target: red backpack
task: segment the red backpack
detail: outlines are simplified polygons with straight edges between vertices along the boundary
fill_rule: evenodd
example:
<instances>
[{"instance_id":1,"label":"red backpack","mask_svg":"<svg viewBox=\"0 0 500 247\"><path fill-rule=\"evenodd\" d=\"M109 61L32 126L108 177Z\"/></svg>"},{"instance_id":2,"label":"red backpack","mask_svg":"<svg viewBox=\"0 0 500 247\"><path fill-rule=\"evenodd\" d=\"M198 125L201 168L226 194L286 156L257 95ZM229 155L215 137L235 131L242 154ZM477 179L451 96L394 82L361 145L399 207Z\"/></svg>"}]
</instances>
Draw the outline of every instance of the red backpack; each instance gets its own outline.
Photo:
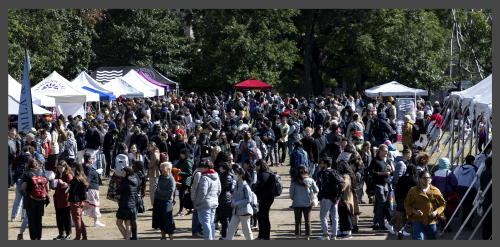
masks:
<instances>
[{"instance_id":1,"label":"red backpack","mask_svg":"<svg viewBox=\"0 0 500 247\"><path fill-rule=\"evenodd\" d=\"M33 185L31 192L31 198L35 199L36 200L45 200L47 196L46 189L46 185L47 181L45 177L41 176L32 176L31 178Z\"/></svg>"}]
</instances>

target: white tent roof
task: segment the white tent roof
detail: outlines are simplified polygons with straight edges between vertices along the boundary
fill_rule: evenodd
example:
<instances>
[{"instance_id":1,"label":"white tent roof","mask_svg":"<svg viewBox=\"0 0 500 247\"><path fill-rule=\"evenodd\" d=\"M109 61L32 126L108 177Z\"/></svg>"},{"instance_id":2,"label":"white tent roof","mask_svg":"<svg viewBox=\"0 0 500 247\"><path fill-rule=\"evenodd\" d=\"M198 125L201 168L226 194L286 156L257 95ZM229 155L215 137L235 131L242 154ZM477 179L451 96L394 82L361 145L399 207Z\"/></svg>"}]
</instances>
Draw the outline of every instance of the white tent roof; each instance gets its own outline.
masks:
<instances>
[{"instance_id":1,"label":"white tent roof","mask_svg":"<svg viewBox=\"0 0 500 247\"><path fill-rule=\"evenodd\" d=\"M93 93L89 91L79 88L72 86L70 82L55 71L53 73L36 85L32 87L32 95L38 96L41 95L47 96L54 97L57 103L82 103L92 101L99 101L99 94Z\"/></svg>"},{"instance_id":2,"label":"white tent roof","mask_svg":"<svg viewBox=\"0 0 500 247\"><path fill-rule=\"evenodd\" d=\"M94 89L98 91L110 94L114 94L113 91L108 90L101 84L96 81L89 75L84 71L82 71L72 82L71 80L71 84L78 88L86 87Z\"/></svg>"},{"instance_id":3,"label":"white tent roof","mask_svg":"<svg viewBox=\"0 0 500 247\"><path fill-rule=\"evenodd\" d=\"M492 74L487 77L475 85L465 90L461 91L453 92L451 93L451 97L455 98L466 99L472 99L473 97L481 94L488 90L492 90Z\"/></svg>"},{"instance_id":4,"label":"white tent roof","mask_svg":"<svg viewBox=\"0 0 500 247\"><path fill-rule=\"evenodd\" d=\"M163 96L165 95L165 91L163 87L160 87L153 84L140 75L134 70L132 69L125 75L122 78L130 84L145 93L146 90L151 92L155 94L152 96L147 96L145 97Z\"/></svg>"},{"instance_id":5,"label":"white tent roof","mask_svg":"<svg viewBox=\"0 0 500 247\"><path fill-rule=\"evenodd\" d=\"M365 95L369 97L377 97L380 92L383 93L383 96L416 96L414 95L427 96L428 94L429 93L425 90L411 88L403 85L395 81L394 81L378 86L365 90Z\"/></svg>"},{"instance_id":6,"label":"white tent roof","mask_svg":"<svg viewBox=\"0 0 500 247\"><path fill-rule=\"evenodd\" d=\"M9 96L13 96L15 100L19 101L20 99L20 95L22 87L22 85L9 75L8 76L8 94ZM41 95L36 96L32 94L32 103L36 105L41 105L45 106L54 107L55 105L55 100L54 98Z\"/></svg>"},{"instance_id":7,"label":"white tent roof","mask_svg":"<svg viewBox=\"0 0 500 247\"><path fill-rule=\"evenodd\" d=\"M122 77L116 77L105 84L101 86L108 91L112 91L114 95L120 95L125 98L135 98L154 97L152 96L146 96L145 94L129 84L129 83L122 79ZM152 95L151 93L148 94Z\"/></svg>"},{"instance_id":8,"label":"white tent roof","mask_svg":"<svg viewBox=\"0 0 500 247\"><path fill-rule=\"evenodd\" d=\"M18 115L19 111L19 100L12 96L13 95L8 95L8 114L11 115ZM33 114L39 115L44 114L49 114L52 113L34 104L33 105Z\"/></svg>"}]
</instances>

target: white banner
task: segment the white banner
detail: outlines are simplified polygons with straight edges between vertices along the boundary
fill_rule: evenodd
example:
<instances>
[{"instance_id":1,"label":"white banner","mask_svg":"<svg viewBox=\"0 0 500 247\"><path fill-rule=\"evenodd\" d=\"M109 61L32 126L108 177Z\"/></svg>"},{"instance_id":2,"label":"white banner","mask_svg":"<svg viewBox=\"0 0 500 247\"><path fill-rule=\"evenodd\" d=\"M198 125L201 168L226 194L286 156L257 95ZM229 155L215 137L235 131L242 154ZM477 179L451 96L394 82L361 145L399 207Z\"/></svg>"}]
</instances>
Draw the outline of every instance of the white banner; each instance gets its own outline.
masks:
<instances>
[{"instance_id":1,"label":"white banner","mask_svg":"<svg viewBox=\"0 0 500 247\"><path fill-rule=\"evenodd\" d=\"M72 115L74 117L78 115L82 116L82 118L85 118L85 111L82 103L56 103L56 107L57 113L58 115L63 114L66 118L70 115Z\"/></svg>"}]
</instances>

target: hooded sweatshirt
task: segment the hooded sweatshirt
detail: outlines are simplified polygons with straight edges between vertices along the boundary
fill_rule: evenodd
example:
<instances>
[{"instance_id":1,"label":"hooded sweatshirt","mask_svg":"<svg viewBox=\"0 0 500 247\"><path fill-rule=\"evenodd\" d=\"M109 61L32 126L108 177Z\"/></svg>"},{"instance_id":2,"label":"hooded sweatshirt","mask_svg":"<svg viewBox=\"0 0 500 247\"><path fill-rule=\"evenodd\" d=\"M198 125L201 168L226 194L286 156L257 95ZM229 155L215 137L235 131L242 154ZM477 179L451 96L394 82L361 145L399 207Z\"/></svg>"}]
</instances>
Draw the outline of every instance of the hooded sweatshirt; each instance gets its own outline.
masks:
<instances>
[{"instance_id":1,"label":"hooded sweatshirt","mask_svg":"<svg viewBox=\"0 0 500 247\"><path fill-rule=\"evenodd\" d=\"M400 178L406 173L407 165L408 165L408 161L405 161L403 157L401 156L397 156L395 160L395 170L394 170L392 182L391 182L394 187L396 187L397 184L399 179Z\"/></svg>"},{"instance_id":2,"label":"hooded sweatshirt","mask_svg":"<svg viewBox=\"0 0 500 247\"><path fill-rule=\"evenodd\" d=\"M75 139L67 139L62 145L59 153L57 158L59 159L59 156L66 150L68 150L68 157L71 158L76 158L76 154L78 153L77 144ZM62 157L60 158L64 158L66 157Z\"/></svg>"},{"instance_id":3,"label":"hooded sweatshirt","mask_svg":"<svg viewBox=\"0 0 500 247\"><path fill-rule=\"evenodd\" d=\"M136 208L136 199L135 201L137 194L138 182L135 176L136 175L130 176L129 176L122 180L119 187L117 189L115 194L120 195L119 203L119 207L129 209Z\"/></svg>"},{"instance_id":4,"label":"hooded sweatshirt","mask_svg":"<svg viewBox=\"0 0 500 247\"><path fill-rule=\"evenodd\" d=\"M382 142L389 139L389 137L392 133L393 131L389 124L385 120L386 116L386 112L379 112L377 116L377 120L376 120L374 125L378 127L371 132L374 134L376 142L377 141Z\"/></svg>"},{"instance_id":5,"label":"hooded sweatshirt","mask_svg":"<svg viewBox=\"0 0 500 247\"><path fill-rule=\"evenodd\" d=\"M458 172L456 177L458 181L458 193L460 197L463 197L474 179L476 175L476 171L474 166L470 164L466 164L461 167L460 168ZM479 180L475 180L474 184L468 194L467 193L467 198L474 198L479 188Z\"/></svg>"},{"instance_id":6,"label":"hooded sweatshirt","mask_svg":"<svg viewBox=\"0 0 500 247\"><path fill-rule=\"evenodd\" d=\"M196 190L195 200L193 202L194 208L195 210L208 209L216 208L219 204L218 202L218 198L221 192L221 187L218 174L216 173L214 169L209 169L202 173L198 186Z\"/></svg>"},{"instance_id":7,"label":"hooded sweatshirt","mask_svg":"<svg viewBox=\"0 0 500 247\"><path fill-rule=\"evenodd\" d=\"M396 157L401 156L402 156L401 154L396 148L394 144L392 144L388 146L388 157L394 164L395 162Z\"/></svg>"}]
</instances>

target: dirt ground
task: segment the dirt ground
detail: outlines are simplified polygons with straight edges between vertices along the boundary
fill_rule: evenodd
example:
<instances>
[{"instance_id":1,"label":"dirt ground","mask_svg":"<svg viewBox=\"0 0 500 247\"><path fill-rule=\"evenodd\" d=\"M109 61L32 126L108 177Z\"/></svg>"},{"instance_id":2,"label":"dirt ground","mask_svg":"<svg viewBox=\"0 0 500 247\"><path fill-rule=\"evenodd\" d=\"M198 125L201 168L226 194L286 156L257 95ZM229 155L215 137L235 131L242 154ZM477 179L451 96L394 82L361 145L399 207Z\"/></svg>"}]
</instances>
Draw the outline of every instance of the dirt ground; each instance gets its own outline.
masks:
<instances>
[{"instance_id":1,"label":"dirt ground","mask_svg":"<svg viewBox=\"0 0 500 247\"><path fill-rule=\"evenodd\" d=\"M281 196L276 198L270 212L271 224L271 240L294 240L294 215L293 210L289 207L292 201L289 196L288 191L290 184L290 179L288 175L289 166L282 166L280 167L272 167L272 170L278 172L282 178L284 188ZM87 228L88 240L121 240L123 239L116 225L116 212L118 208L117 203L105 199L109 184L108 180L103 180L103 186L100 186L100 211L102 215L100 220L106 227L93 227L93 218L84 216L83 220ZM396 236L391 234L387 231L374 231L370 228L373 224L373 205L365 204L360 205L362 214L358 222L359 232L353 234L353 238L348 240L395 240ZM152 211L148 211L138 215L138 235L141 240L160 240L160 231L152 229ZM43 220L42 240L51 240L58 235L55 217L54 205L51 203L45 209ZM202 238L194 238L191 234L191 228L192 216L175 217L176 231L175 229L174 239L191 240L202 240ZM8 192L8 240L16 240L19 233L21 214L17 217L17 221L10 223L11 211L15 196L14 188L10 188ZM314 207L311 214L312 230L311 240L314 240L322 235L319 213L320 207ZM452 220L452 228L454 232L446 234L438 240L448 240L454 237L460 226L460 217L457 217ZM458 239L468 239L474 230L463 230ZM435 153L432 157L431 164L433 164L440 154L443 158L446 154L447 148L445 148L442 153ZM148 191L144 201L147 209L151 208ZM481 233L482 227L480 226L473 239L481 239ZM303 222L301 239L305 239L305 227ZM476 214L473 225L476 227L480 219ZM29 239L29 231L27 227L24 235L24 239ZM398 150L402 151L402 145L396 144ZM235 240L243 240L246 238L242 237L235 237ZM258 231L253 231L255 239L257 237ZM368 203L368 199L365 194L363 200ZM174 210L175 214L178 210L178 203ZM220 238L220 233L216 233L216 238ZM405 237L405 240L410 240L412 237ZM76 235L73 227L73 237ZM175 201L179 201L177 197Z\"/></svg>"}]
</instances>

